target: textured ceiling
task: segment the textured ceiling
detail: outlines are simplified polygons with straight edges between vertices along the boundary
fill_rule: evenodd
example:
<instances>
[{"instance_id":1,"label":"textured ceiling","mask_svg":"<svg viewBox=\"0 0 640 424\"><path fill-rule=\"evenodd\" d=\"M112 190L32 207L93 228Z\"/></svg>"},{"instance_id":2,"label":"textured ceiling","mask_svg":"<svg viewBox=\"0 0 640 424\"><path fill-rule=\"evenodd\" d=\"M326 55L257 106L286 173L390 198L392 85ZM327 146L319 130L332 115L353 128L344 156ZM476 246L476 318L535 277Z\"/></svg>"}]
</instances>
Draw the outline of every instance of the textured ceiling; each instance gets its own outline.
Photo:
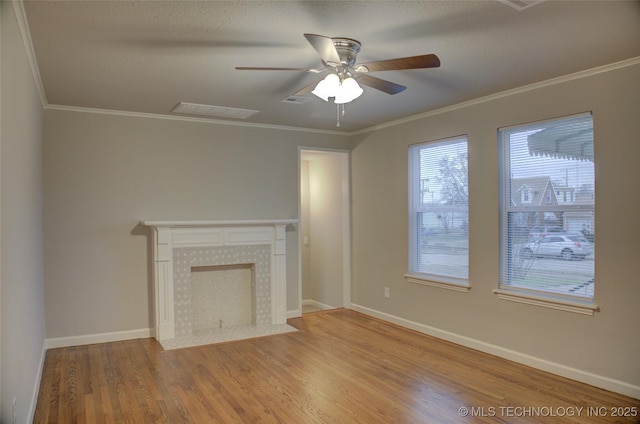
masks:
<instances>
[{"instance_id":1,"label":"textured ceiling","mask_svg":"<svg viewBox=\"0 0 640 424\"><path fill-rule=\"evenodd\" d=\"M179 101L260 111L244 122L328 130L355 131L513 88L640 56L640 4L636 1L546 1L521 11L498 1L229 1L24 1L24 8L48 105L169 115ZM363 43L358 62L436 53L443 65L434 69L380 72L373 75L407 86L408 90L392 96L369 88L354 102L347 105L340 129L336 127L336 106L313 97L303 105L280 102L319 76L302 72L236 71L235 66L294 67L321 68L319 57L302 33L353 38Z\"/></svg>"}]
</instances>

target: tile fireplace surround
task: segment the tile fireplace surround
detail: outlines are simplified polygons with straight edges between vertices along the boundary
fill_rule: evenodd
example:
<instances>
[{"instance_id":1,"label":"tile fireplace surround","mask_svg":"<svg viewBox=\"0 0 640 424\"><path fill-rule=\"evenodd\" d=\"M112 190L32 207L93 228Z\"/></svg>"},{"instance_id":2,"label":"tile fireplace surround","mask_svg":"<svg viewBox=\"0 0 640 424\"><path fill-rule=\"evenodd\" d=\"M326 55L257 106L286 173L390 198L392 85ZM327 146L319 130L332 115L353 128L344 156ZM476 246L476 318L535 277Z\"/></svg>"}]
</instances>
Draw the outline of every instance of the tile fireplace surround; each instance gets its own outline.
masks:
<instances>
[{"instance_id":1,"label":"tile fireplace surround","mask_svg":"<svg viewBox=\"0 0 640 424\"><path fill-rule=\"evenodd\" d=\"M286 226L297 223L297 220L237 220L233 221L142 221L142 225L152 228L153 264L155 337L163 346L184 347L179 339L192 336L188 307L190 302L189 297L184 294L185 275L189 274L192 267L236 265L250 263L256 266L256 272L255 291L255 326L257 335L270 333L269 327L286 326ZM238 329L228 329L227 334L238 333Z\"/></svg>"}]
</instances>

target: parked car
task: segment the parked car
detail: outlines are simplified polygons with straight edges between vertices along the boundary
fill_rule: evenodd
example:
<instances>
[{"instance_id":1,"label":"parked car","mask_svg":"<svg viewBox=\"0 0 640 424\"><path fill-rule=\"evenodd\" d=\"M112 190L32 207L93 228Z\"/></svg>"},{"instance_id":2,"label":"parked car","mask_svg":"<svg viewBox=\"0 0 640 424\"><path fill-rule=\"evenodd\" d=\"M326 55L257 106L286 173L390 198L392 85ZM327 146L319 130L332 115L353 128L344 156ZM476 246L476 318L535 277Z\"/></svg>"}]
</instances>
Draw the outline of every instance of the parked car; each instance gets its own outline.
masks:
<instances>
[{"instance_id":1,"label":"parked car","mask_svg":"<svg viewBox=\"0 0 640 424\"><path fill-rule=\"evenodd\" d=\"M425 236L429 236L441 234L439 229L434 227L431 227L429 228L424 229L423 234Z\"/></svg>"},{"instance_id":2,"label":"parked car","mask_svg":"<svg viewBox=\"0 0 640 424\"><path fill-rule=\"evenodd\" d=\"M583 259L592 253L592 248L590 243L583 235L573 234L553 234L544 236L533 242L526 243L520 250L520 255L525 258L538 257L554 257L561 258L565 260L571 260L576 258Z\"/></svg>"},{"instance_id":3,"label":"parked car","mask_svg":"<svg viewBox=\"0 0 640 424\"><path fill-rule=\"evenodd\" d=\"M565 232L564 228L560 226L555 226L539 225L531 228L529 235L529 240L534 241L540 238L549 234L556 233L563 233Z\"/></svg>"}]
</instances>

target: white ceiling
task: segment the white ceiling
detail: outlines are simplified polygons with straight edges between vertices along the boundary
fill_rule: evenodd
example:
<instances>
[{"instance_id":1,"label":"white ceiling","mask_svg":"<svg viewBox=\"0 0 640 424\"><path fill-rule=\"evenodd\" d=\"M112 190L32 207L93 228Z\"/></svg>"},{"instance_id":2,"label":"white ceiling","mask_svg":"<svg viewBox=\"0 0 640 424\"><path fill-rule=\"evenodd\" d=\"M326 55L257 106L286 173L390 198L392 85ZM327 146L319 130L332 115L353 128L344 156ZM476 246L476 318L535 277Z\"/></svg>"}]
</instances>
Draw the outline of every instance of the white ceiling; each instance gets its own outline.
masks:
<instances>
[{"instance_id":1,"label":"white ceiling","mask_svg":"<svg viewBox=\"0 0 640 424\"><path fill-rule=\"evenodd\" d=\"M162 1L23 1L38 68L48 105L169 115L179 101L260 111L243 122L351 132L529 84L640 56L640 3L636 1L545 1L520 11L500 1ZM407 86L408 90L392 96L366 87L363 96L347 106L341 127L336 129L336 106L313 97L305 104L289 104L280 101L319 77L313 73L276 71L236 71L234 66L321 68L320 58L302 33L353 38L363 43L358 62L436 53L443 64L435 69L379 72L373 75Z\"/></svg>"}]
</instances>

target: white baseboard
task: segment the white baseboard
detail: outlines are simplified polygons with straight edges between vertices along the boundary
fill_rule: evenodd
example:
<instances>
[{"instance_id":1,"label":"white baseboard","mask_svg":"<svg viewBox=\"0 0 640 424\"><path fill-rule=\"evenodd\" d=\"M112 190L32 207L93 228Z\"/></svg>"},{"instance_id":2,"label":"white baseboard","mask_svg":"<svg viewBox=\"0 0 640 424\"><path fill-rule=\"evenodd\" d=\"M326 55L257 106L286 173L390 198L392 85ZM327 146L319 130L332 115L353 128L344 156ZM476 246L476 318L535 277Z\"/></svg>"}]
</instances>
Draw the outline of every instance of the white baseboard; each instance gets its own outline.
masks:
<instances>
[{"instance_id":1,"label":"white baseboard","mask_svg":"<svg viewBox=\"0 0 640 424\"><path fill-rule=\"evenodd\" d=\"M297 310L288 310L287 313L287 319L296 318L298 318L302 316L302 313L300 309L295 309Z\"/></svg>"},{"instance_id":2,"label":"white baseboard","mask_svg":"<svg viewBox=\"0 0 640 424\"><path fill-rule=\"evenodd\" d=\"M306 300L302 300L302 305L312 305L318 308L323 309L335 309L335 307L321 303L317 301L310 299L304 299ZM287 311L287 319L296 318L298 318L302 316L302 311L301 309L297 309L295 310L291 310Z\"/></svg>"},{"instance_id":3,"label":"white baseboard","mask_svg":"<svg viewBox=\"0 0 640 424\"><path fill-rule=\"evenodd\" d=\"M626 395L640 400L640 386L633 385L628 383L563 365L474 339L416 322L352 303L349 309L407 328L454 343L500 357L561 376L588 384L607 390Z\"/></svg>"},{"instance_id":4,"label":"white baseboard","mask_svg":"<svg viewBox=\"0 0 640 424\"><path fill-rule=\"evenodd\" d=\"M150 328L145 328L143 329L131 330L125 331L105 333L66 337L52 338L46 340L46 349L76 346L92 344L127 340L153 337L154 333L154 330Z\"/></svg>"},{"instance_id":5,"label":"white baseboard","mask_svg":"<svg viewBox=\"0 0 640 424\"><path fill-rule=\"evenodd\" d=\"M330 305L324 304L315 300L311 299L306 299L302 301L303 306L304 305L311 305L316 307L322 309L326 310L335 309L335 307Z\"/></svg>"},{"instance_id":6,"label":"white baseboard","mask_svg":"<svg viewBox=\"0 0 640 424\"><path fill-rule=\"evenodd\" d=\"M46 340L44 340L43 343L39 365L38 373L37 374L31 399L28 412L28 422L30 423L34 421L35 413L35 409L36 409L40 386L42 378L47 347Z\"/></svg>"}]
</instances>

